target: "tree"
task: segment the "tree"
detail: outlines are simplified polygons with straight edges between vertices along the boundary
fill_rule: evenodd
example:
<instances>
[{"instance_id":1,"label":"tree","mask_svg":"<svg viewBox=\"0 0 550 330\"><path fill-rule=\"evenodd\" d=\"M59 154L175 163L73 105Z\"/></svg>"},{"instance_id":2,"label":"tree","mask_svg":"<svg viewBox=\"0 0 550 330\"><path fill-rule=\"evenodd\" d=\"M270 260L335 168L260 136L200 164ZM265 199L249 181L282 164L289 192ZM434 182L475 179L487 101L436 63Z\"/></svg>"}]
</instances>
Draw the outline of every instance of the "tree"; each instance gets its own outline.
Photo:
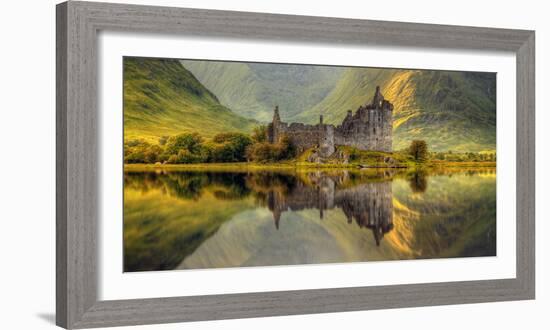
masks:
<instances>
[{"instance_id":1,"label":"tree","mask_svg":"<svg viewBox=\"0 0 550 330\"><path fill-rule=\"evenodd\" d=\"M197 133L185 133L174 136L170 137L166 143L166 149L169 154L178 154L179 150L185 150L191 153L197 153L200 151L200 147L202 142L202 137Z\"/></svg>"},{"instance_id":2,"label":"tree","mask_svg":"<svg viewBox=\"0 0 550 330\"><path fill-rule=\"evenodd\" d=\"M413 157L415 161L423 162L423 161L427 160L428 156L428 148L427 143L423 140L413 140L409 148L409 154Z\"/></svg>"},{"instance_id":3,"label":"tree","mask_svg":"<svg viewBox=\"0 0 550 330\"><path fill-rule=\"evenodd\" d=\"M288 136L284 135L280 138L279 143L272 144L268 142L257 142L247 147L246 153L247 159L251 161L264 162L274 162L295 157L296 153L296 149L290 140Z\"/></svg>"},{"instance_id":4,"label":"tree","mask_svg":"<svg viewBox=\"0 0 550 330\"><path fill-rule=\"evenodd\" d=\"M289 137L285 134L283 134L279 141L276 145L278 148L278 156L277 154L278 159L289 159L295 157L296 153L296 149Z\"/></svg>"},{"instance_id":5,"label":"tree","mask_svg":"<svg viewBox=\"0 0 550 330\"><path fill-rule=\"evenodd\" d=\"M165 146L165 150L158 158L159 161L166 161L169 163L199 163L206 162L209 157L209 150L203 143L202 137L197 133L184 133L168 138Z\"/></svg>"},{"instance_id":6,"label":"tree","mask_svg":"<svg viewBox=\"0 0 550 330\"><path fill-rule=\"evenodd\" d=\"M169 136L163 135L165 136L161 136L159 139L159 145L164 146L167 142L169 138Z\"/></svg>"},{"instance_id":7,"label":"tree","mask_svg":"<svg viewBox=\"0 0 550 330\"><path fill-rule=\"evenodd\" d=\"M169 163L176 164L180 164L201 163L206 162L208 156L204 152L203 147L199 152L195 153L191 153L191 152L185 149L181 149L175 154L170 155L167 161Z\"/></svg>"},{"instance_id":8,"label":"tree","mask_svg":"<svg viewBox=\"0 0 550 330\"><path fill-rule=\"evenodd\" d=\"M148 163L151 158L155 157L151 151L152 146L147 142L143 140L133 140L125 142L124 149L124 161L127 163Z\"/></svg>"},{"instance_id":9,"label":"tree","mask_svg":"<svg viewBox=\"0 0 550 330\"><path fill-rule=\"evenodd\" d=\"M151 145L145 150L144 155L144 159L145 163L155 163L160 160L160 156L162 152L163 151L161 147L157 145Z\"/></svg>"},{"instance_id":10,"label":"tree","mask_svg":"<svg viewBox=\"0 0 550 330\"><path fill-rule=\"evenodd\" d=\"M254 142L249 136L241 133L232 132L228 133L220 133L213 137L212 143L208 145L211 153L211 161L216 162L238 162L246 160L246 148Z\"/></svg>"},{"instance_id":11,"label":"tree","mask_svg":"<svg viewBox=\"0 0 550 330\"><path fill-rule=\"evenodd\" d=\"M277 160L277 151L275 145L267 142L258 142L260 143L255 143L251 145L247 148L247 159L251 161L262 162L272 162Z\"/></svg>"},{"instance_id":12,"label":"tree","mask_svg":"<svg viewBox=\"0 0 550 330\"><path fill-rule=\"evenodd\" d=\"M251 136L253 141L256 142L266 142L267 140L267 126L265 125L261 125L254 128Z\"/></svg>"}]
</instances>

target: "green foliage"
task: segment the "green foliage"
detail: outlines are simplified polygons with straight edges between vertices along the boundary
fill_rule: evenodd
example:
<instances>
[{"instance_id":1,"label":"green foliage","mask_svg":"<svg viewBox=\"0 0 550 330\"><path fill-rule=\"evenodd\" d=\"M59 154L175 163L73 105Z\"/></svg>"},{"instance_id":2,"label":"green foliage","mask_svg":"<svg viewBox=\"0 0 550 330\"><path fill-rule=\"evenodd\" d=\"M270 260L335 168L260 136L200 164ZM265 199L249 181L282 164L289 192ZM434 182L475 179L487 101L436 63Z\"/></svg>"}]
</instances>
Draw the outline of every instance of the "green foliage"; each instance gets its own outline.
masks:
<instances>
[{"instance_id":1,"label":"green foliage","mask_svg":"<svg viewBox=\"0 0 550 330\"><path fill-rule=\"evenodd\" d=\"M230 132L228 133L222 133L218 134L213 137L212 141L216 143L232 143L238 145L245 145L245 146L251 143L252 143L252 138L248 135L236 132Z\"/></svg>"},{"instance_id":2,"label":"green foliage","mask_svg":"<svg viewBox=\"0 0 550 330\"><path fill-rule=\"evenodd\" d=\"M197 133L185 133L168 138L165 148L165 154L167 158L167 162L173 164L198 163L202 163L207 161L209 157L209 150L203 146L203 138Z\"/></svg>"},{"instance_id":3,"label":"green foliage","mask_svg":"<svg viewBox=\"0 0 550 330\"><path fill-rule=\"evenodd\" d=\"M414 166L414 162L411 156L407 153L399 152L395 152L367 151L358 149L354 147L344 146L338 146L336 154L346 155L350 164L356 164L374 166L385 166L390 167L395 166L400 167L407 166L405 167Z\"/></svg>"},{"instance_id":4,"label":"green foliage","mask_svg":"<svg viewBox=\"0 0 550 330\"><path fill-rule=\"evenodd\" d=\"M152 145L145 151L144 158L145 163L155 163L161 160L163 151L161 147L157 145Z\"/></svg>"},{"instance_id":5,"label":"green foliage","mask_svg":"<svg viewBox=\"0 0 550 330\"><path fill-rule=\"evenodd\" d=\"M473 152L461 153L450 151L445 152L434 152L430 154L430 158L434 160L452 162L496 162L497 159L496 152L485 152L475 153Z\"/></svg>"},{"instance_id":6,"label":"green foliage","mask_svg":"<svg viewBox=\"0 0 550 330\"><path fill-rule=\"evenodd\" d=\"M210 151L210 162L241 162L246 160L246 148L252 144L252 139L247 135L240 133L236 133L221 133L215 136L214 137L208 147Z\"/></svg>"},{"instance_id":7,"label":"green foliage","mask_svg":"<svg viewBox=\"0 0 550 330\"><path fill-rule=\"evenodd\" d=\"M267 140L267 125L261 125L254 128L251 136L253 141L256 142L266 142Z\"/></svg>"},{"instance_id":8,"label":"green foliage","mask_svg":"<svg viewBox=\"0 0 550 330\"><path fill-rule=\"evenodd\" d=\"M302 163L306 162L312 150L310 149L298 156L296 149L287 135L283 135L278 143L272 144L266 141L262 131L266 128L260 128L251 136L237 132L221 133L208 140L197 133L185 133L159 139L159 144L153 144L141 139L124 141L124 163L129 164L164 164L228 163L250 161L264 163L275 162L293 159ZM354 147L338 146L334 157L326 161L335 164L341 164L344 159L348 159L349 164L357 164L374 166L403 167L415 166L419 162L437 165L452 162L496 162L496 153L492 152L472 153L474 152L460 153L451 151L443 152L428 152L424 141L413 141L410 147L404 150L390 153L385 152L360 150Z\"/></svg>"},{"instance_id":9,"label":"green foliage","mask_svg":"<svg viewBox=\"0 0 550 330\"><path fill-rule=\"evenodd\" d=\"M161 136L159 139L159 143L162 147L163 146L167 143L169 136L163 135L165 136Z\"/></svg>"},{"instance_id":10,"label":"green foliage","mask_svg":"<svg viewBox=\"0 0 550 330\"><path fill-rule=\"evenodd\" d=\"M178 150L176 154L171 154L168 158L167 162L171 164L183 164L198 163L202 163L207 161L209 155L207 149L200 148L194 153L186 149L182 149Z\"/></svg>"},{"instance_id":11,"label":"green foliage","mask_svg":"<svg viewBox=\"0 0 550 330\"><path fill-rule=\"evenodd\" d=\"M247 148L247 159L250 161L264 162L268 162L275 161L276 158L274 145L267 142L259 142L255 143Z\"/></svg>"},{"instance_id":12,"label":"green foliage","mask_svg":"<svg viewBox=\"0 0 550 330\"><path fill-rule=\"evenodd\" d=\"M422 162L426 161L428 158L428 147L426 142L422 140L413 140L410 145L409 148L409 154L413 157L415 161Z\"/></svg>"},{"instance_id":13,"label":"green foliage","mask_svg":"<svg viewBox=\"0 0 550 330\"><path fill-rule=\"evenodd\" d=\"M147 159L148 160L152 158L152 153L154 152L148 150L152 147L148 142L141 140L132 140L126 142L124 146L124 159L125 163L148 163Z\"/></svg>"},{"instance_id":14,"label":"green foliage","mask_svg":"<svg viewBox=\"0 0 550 330\"><path fill-rule=\"evenodd\" d=\"M182 164L216 162L241 162L246 161L246 150L253 142L252 138L245 134L237 132L229 132L215 135L213 138L207 141L198 133L185 133L159 139L159 144L152 144L143 140L130 140L125 143L125 163L137 163L152 164L157 163Z\"/></svg>"},{"instance_id":15,"label":"green foliage","mask_svg":"<svg viewBox=\"0 0 550 330\"><path fill-rule=\"evenodd\" d=\"M427 70L411 70L360 68L343 68L296 65L285 65L136 58L126 57L124 61L124 120L126 141L143 139L151 143L157 143L162 136L198 131L207 139L221 132L250 132L257 124L243 117L253 118L266 122L271 120L274 105L279 104L283 120L308 123L317 123L321 110L327 123L339 124L349 110L369 102L376 85L381 85L383 95L395 105L394 118L394 149L405 149L411 140L425 140L433 151L482 152L496 150L496 80L494 74ZM234 112L224 106L229 106Z\"/></svg>"},{"instance_id":16,"label":"green foliage","mask_svg":"<svg viewBox=\"0 0 550 330\"><path fill-rule=\"evenodd\" d=\"M201 136L197 133L184 133L186 134L181 134L169 138L166 145L166 151L170 154L177 154L179 150L185 150L191 153L198 153L200 150L201 144L203 140Z\"/></svg>"},{"instance_id":17,"label":"green foliage","mask_svg":"<svg viewBox=\"0 0 550 330\"><path fill-rule=\"evenodd\" d=\"M295 147L291 142L288 136L283 135L278 143L272 144L268 142L257 142L251 145L247 148L246 155L248 160L258 162L264 163L269 162L275 162L283 160L290 159L296 156L296 151Z\"/></svg>"},{"instance_id":18,"label":"green foliage","mask_svg":"<svg viewBox=\"0 0 550 330\"><path fill-rule=\"evenodd\" d=\"M279 141L275 146L277 151L277 156L278 156L280 160L285 159L290 159L296 156L296 149L294 145L292 143L289 137L285 134L283 134Z\"/></svg>"}]
</instances>

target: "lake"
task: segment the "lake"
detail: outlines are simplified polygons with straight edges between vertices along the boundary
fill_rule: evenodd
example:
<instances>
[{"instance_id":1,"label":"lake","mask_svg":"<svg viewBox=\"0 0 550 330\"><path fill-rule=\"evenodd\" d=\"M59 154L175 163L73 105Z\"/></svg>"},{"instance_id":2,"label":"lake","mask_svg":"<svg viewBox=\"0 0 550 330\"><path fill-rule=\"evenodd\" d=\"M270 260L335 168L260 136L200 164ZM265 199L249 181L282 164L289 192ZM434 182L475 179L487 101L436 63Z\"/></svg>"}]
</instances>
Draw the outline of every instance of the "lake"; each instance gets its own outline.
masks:
<instances>
[{"instance_id":1,"label":"lake","mask_svg":"<svg viewBox=\"0 0 550 330\"><path fill-rule=\"evenodd\" d=\"M228 167L220 170L197 169L175 170L125 170L124 178L124 272L164 270L356 262L415 259L490 256L496 256L496 170L492 168L446 169L415 171L381 169L345 170L254 170Z\"/></svg>"}]
</instances>

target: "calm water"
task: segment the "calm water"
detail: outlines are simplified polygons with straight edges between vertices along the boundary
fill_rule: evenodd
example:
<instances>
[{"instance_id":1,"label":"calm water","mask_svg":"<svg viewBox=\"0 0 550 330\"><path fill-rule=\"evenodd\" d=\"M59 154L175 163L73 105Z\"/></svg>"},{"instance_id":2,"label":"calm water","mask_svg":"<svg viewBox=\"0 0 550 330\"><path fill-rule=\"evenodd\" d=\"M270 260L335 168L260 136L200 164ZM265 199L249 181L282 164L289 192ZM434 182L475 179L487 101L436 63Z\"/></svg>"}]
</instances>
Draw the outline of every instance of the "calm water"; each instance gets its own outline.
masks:
<instances>
[{"instance_id":1,"label":"calm water","mask_svg":"<svg viewBox=\"0 0 550 330\"><path fill-rule=\"evenodd\" d=\"M456 170L433 172L399 172L368 170L296 171L170 171L126 172L124 194L124 271L136 271L278 265L454 257L494 256L496 252L496 173L494 169Z\"/></svg>"}]
</instances>

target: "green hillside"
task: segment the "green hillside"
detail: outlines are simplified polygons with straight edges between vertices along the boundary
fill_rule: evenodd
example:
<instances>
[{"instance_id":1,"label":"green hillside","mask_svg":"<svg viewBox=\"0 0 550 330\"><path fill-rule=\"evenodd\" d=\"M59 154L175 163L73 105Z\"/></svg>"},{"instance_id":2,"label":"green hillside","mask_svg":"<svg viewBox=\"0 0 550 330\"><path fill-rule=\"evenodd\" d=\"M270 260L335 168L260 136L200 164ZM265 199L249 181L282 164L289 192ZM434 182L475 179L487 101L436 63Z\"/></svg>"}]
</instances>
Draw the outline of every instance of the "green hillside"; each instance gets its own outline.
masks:
<instances>
[{"instance_id":1,"label":"green hillside","mask_svg":"<svg viewBox=\"0 0 550 330\"><path fill-rule=\"evenodd\" d=\"M124 140L143 139L156 143L159 137L167 135L174 135L186 132L199 132L202 136L210 137L218 133L232 131L249 132L256 125L254 121L241 117L219 103L217 97L200 83L178 60L146 58L138 58L124 57Z\"/></svg>"},{"instance_id":2,"label":"green hillside","mask_svg":"<svg viewBox=\"0 0 550 330\"><path fill-rule=\"evenodd\" d=\"M356 110L359 106L370 102L376 86L380 86L385 98L394 104L394 150L404 149L414 139L426 140L431 150L465 152L494 151L496 147L496 75L490 73L338 67L276 64L132 58L124 58L124 100L125 138L155 141L161 136L197 131L207 138L221 132L233 131L248 132L258 121L267 122L271 120L274 105L279 105L282 120L289 122L317 123L322 112L327 123L339 124L348 110Z\"/></svg>"},{"instance_id":3,"label":"green hillside","mask_svg":"<svg viewBox=\"0 0 550 330\"><path fill-rule=\"evenodd\" d=\"M183 65L197 77L205 86L219 97L221 103L230 108L236 113L245 117L267 122L271 120L274 106L279 104L282 120L292 120L303 111L312 107L323 100L334 87L344 69L339 67L279 64L233 62L202 61L184 60Z\"/></svg>"},{"instance_id":4,"label":"green hillside","mask_svg":"<svg viewBox=\"0 0 550 330\"><path fill-rule=\"evenodd\" d=\"M394 104L394 149L403 149L414 139L423 139L427 141L431 150L442 151L450 150L468 152L475 152L496 149L496 75L488 73L475 73L442 71L357 68L348 68L332 91L323 101L299 115L296 120L311 123L317 122L319 114L323 113L327 122L337 124L345 117L347 110L356 110L360 105L370 102L376 86L380 86L385 98Z\"/></svg>"}]
</instances>

